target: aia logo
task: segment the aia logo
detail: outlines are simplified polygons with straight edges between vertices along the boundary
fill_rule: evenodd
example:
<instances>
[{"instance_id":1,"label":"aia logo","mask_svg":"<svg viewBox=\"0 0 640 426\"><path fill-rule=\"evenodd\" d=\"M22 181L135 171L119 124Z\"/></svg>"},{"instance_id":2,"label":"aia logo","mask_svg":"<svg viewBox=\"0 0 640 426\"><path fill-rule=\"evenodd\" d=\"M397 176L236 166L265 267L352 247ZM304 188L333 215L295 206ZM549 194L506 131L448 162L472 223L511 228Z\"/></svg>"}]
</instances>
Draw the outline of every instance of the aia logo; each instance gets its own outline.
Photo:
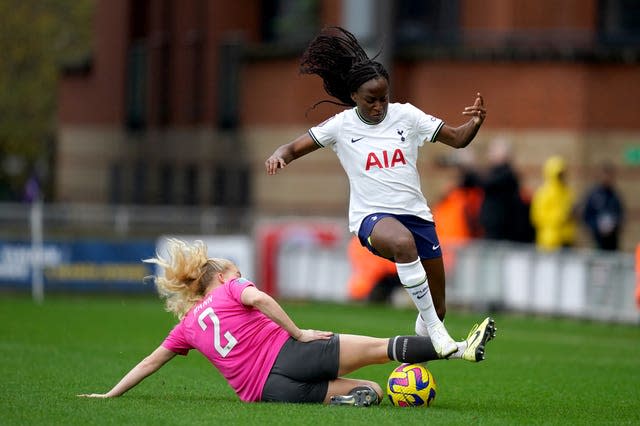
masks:
<instances>
[{"instance_id":1,"label":"aia logo","mask_svg":"<svg viewBox=\"0 0 640 426\"><path fill-rule=\"evenodd\" d=\"M400 149L396 149L392 154L388 151L383 151L378 153L374 152L370 152L367 157L366 165L365 170L368 171L374 167L381 168L379 169L394 167L399 164L406 165L406 161L404 155Z\"/></svg>"}]
</instances>

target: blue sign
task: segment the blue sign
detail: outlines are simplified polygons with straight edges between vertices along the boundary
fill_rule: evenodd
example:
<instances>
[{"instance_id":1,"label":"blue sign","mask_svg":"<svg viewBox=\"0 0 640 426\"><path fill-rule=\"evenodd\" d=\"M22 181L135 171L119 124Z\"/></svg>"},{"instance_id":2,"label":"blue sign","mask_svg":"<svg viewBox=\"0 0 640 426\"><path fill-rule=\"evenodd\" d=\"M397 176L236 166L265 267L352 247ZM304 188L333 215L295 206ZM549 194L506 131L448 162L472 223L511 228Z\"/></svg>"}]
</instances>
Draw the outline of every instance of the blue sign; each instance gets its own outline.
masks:
<instances>
[{"instance_id":1,"label":"blue sign","mask_svg":"<svg viewBox=\"0 0 640 426\"><path fill-rule=\"evenodd\" d=\"M31 286L33 266L36 260L42 267L45 290L81 290L150 292L155 290L153 284L144 284L144 278L154 273L152 266L141 262L141 260L155 256L156 241L103 242L99 241L46 242L38 254L27 241L0 241L0 287L27 288Z\"/></svg>"}]
</instances>

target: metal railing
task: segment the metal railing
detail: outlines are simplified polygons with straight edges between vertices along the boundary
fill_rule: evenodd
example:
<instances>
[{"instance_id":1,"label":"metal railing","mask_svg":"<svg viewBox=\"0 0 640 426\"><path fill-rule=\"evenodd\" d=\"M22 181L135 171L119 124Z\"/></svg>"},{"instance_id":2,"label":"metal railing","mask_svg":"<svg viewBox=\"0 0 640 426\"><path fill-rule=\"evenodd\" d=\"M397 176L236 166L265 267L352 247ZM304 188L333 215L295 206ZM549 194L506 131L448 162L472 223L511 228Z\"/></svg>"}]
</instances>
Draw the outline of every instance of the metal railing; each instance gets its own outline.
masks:
<instances>
[{"instance_id":1,"label":"metal railing","mask_svg":"<svg viewBox=\"0 0 640 426\"><path fill-rule=\"evenodd\" d=\"M611 253L592 250L567 250L549 253L539 251L531 244L508 244L479 240L469 244L444 251L447 268L447 302L448 306L487 312L504 311L578 318L603 321L640 324L640 312L634 299L635 285L634 259L631 254L620 252ZM346 286L350 271L344 245L329 247L290 244L283 246L278 254L279 276L278 295L301 299L344 300L348 298Z\"/></svg>"},{"instance_id":2,"label":"metal railing","mask_svg":"<svg viewBox=\"0 0 640 426\"><path fill-rule=\"evenodd\" d=\"M511 311L572 317L618 322L640 323L640 312L634 300L635 284L634 258L631 254L620 252L606 252L594 250L564 250L553 252L540 252L530 245L506 244L484 241L478 241L452 251L454 265L448 278L447 297L450 302L485 309L503 309Z\"/></svg>"},{"instance_id":3,"label":"metal railing","mask_svg":"<svg viewBox=\"0 0 640 426\"><path fill-rule=\"evenodd\" d=\"M564 250L550 253L542 252L527 244L510 244L478 240L464 246L445 248L444 254L447 267L447 299L449 305L486 310L502 310L547 315L554 315L615 322L640 323L640 312L634 299L636 282L633 255L622 252L604 252L593 250ZM41 245L48 240L94 238L104 240L146 238L172 234L193 235L236 235L255 236L254 219L248 210L213 208L153 206L117 206L74 204L44 204L39 212L30 204L0 203L0 239L31 240L32 245ZM314 244L307 239L294 239L276 249L275 258L279 272L276 284L278 294L285 297L343 301L348 300L347 283L351 268L347 257L345 240L332 245ZM34 216L41 225L42 237L31 233Z\"/></svg>"},{"instance_id":4,"label":"metal railing","mask_svg":"<svg viewBox=\"0 0 640 426\"><path fill-rule=\"evenodd\" d=\"M44 203L42 207L42 227L45 238L63 238L91 237L113 239L151 237L161 234L239 234L251 232L253 221L250 209L244 208L177 206L104 205L100 204L55 203L51 204ZM24 203L0 203L0 238L10 239L15 238L30 238L31 230L30 217L32 205Z\"/></svg>"}]
</instances>

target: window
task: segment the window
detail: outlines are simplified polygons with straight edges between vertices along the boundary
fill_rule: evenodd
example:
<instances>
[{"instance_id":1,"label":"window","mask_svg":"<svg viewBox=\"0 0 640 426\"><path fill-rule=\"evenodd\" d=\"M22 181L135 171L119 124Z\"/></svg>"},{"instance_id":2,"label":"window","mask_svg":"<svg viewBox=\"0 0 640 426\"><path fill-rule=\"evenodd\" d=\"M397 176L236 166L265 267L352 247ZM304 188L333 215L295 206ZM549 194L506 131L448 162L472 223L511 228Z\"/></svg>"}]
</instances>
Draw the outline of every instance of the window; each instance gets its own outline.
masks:
<instances>
[{"instance_id":1,"label":"window","mask_svg":"<svg viewBox=\"0 0 640 426\"><path fill-rule=\"evenodd\" d=\"M146 89L147 83L147 50L144 42L139 41L132 44L128 52L127 69L126 120L126 126L129 131L144 130L146 126L146 113L147 93Z\"/></svg>"},{"instance_id":2,"label":"window","mask_svg":"<svg viewBox=\"0 0 640 426\"><path fill-rule=\"evenodd\" d=\"M250 175L248 167L235 164L233 165L220 165L216 167L213 175L212 190L212 203L214 206L235 207L241 207L249 205L250 193Z\"/></svg>"},{"instance_id":3,"label":"window","mask_svg":"<svg viewBox=\"0 0 640 426\"><path fill-rule=\"evenodd\" d=\"M122 176L123 172L121 163L115 163L110 165L109 172L109 202L112 204L119 204L123 202L122 190L123 184L122 185L123 178Z\"/></svg>"},{"instance_id":4,"label":"window","mask_svg":"<svg viewBox=\"0 0 640 426\"><path fill-rule=\"evenodd\" d=\"M401 47L419 44L438 45L450 45L457 44L459 40L459 5L457 0L397 0L396 5L396 43Z\"/></svg>"},{"instance_id":5,"label":"window","mask_svg":"<svg viewBox=\"0 0 640 426\"><path fill-rule=\"evenodd\" d=\"M640 8L637 0L601 0L599 3L599 18L598 27L600 41L604 44L609 45L632 46L637 47L640 42Z\"/></svg>"},{"instance_id":6,"label":"window","mask_svg":"<svg viewBox=\"0 0 640 426\"><path fill-rule=\"evenodd\" d=\"M130 44L127 54L125 109L126 112L125 125L128 130L136 131L145 129L147 124L147 97L148 55L146 40L148 33L148 23L149 7L148 0L140 0L132 3L128 29Z\"/></svg>"},{"instance_id":7,"label":"window","mask_svg":"<svg viewBox=\"0 0 640 426\"><path fill-rule=\"evenodd\" d=\"M159 180L158 195L157 200L161 204L168 205L172 204L174 198L173 193L173 187L174 179L173 166L170 164L165 164L160 167L159 174Z\"/></svg>"},{"instance_id":8,"label":"window","mask_svg":"<svg viewBox=\"0 0 640 426\"><path fill-rule=\"evenodd\" d=\"M184 186L184 204L189 205L197 205L199 201L198 190L198 170L197 166L192 164L186 167L185 173Z\"/></svg>"},{"instance_id":9,"label":"window","mask_svg":"<svg viewBox=\"0 0 640 426\"><path fill-rule=\"evenodd\" d=\"M241 51L242 47L239 42L231 41L220 45L219 63L218 92L218 120L217 124L219 128L230 130L235 129L239 123L239 101L240 83L239 78L241 67Z\"/></svg>"},{"instance_id":10,"label":"window","mask_svg":"<svg viewBox=\"0 0 640 426\"><path fill-rule=\"evenodd\" d=\"M261 26L262 38L264 42L283 44L298 46L304 45L310 41L315 35L319 28L319 0L262 0Z\"/></svg>"},{"instance_id":11,"label":"window","mask_svg":"<svg viewBox=\"0 0 640 426\"><path fill-rule=\"evenodd\" d=\"M146 184L148 164L144 159L137 159L134 165L133 175L132 190L133 188L132 199L134 204L144 204L146 201Z\"/></svg>"}]
</instances>

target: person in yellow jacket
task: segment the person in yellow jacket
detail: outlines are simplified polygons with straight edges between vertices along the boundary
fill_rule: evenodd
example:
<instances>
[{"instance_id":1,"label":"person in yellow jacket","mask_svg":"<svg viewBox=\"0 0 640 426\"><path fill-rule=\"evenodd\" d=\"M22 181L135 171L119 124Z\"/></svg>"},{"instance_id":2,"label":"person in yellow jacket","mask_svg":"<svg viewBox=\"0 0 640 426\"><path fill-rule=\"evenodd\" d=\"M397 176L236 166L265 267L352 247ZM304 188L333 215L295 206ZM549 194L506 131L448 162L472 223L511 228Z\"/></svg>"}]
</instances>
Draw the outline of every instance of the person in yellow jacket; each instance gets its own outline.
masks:
<instances>
[{"instance_id":1,"label":"person in yellow jacket","mask_svg":"<svg viewBox=\"0 0 640 426\"><path fill-rule=\"evenodd\" d=\"M576 237L575 196L574 191L566 184L566 165L564 159L559 156L551 156L545 163L543 168L544 182L535 192L532 199L530 215L532 224L536 231L536 244L539 249L549 251L572 246L575 242Z\"/></svg>"}]
</instances>

